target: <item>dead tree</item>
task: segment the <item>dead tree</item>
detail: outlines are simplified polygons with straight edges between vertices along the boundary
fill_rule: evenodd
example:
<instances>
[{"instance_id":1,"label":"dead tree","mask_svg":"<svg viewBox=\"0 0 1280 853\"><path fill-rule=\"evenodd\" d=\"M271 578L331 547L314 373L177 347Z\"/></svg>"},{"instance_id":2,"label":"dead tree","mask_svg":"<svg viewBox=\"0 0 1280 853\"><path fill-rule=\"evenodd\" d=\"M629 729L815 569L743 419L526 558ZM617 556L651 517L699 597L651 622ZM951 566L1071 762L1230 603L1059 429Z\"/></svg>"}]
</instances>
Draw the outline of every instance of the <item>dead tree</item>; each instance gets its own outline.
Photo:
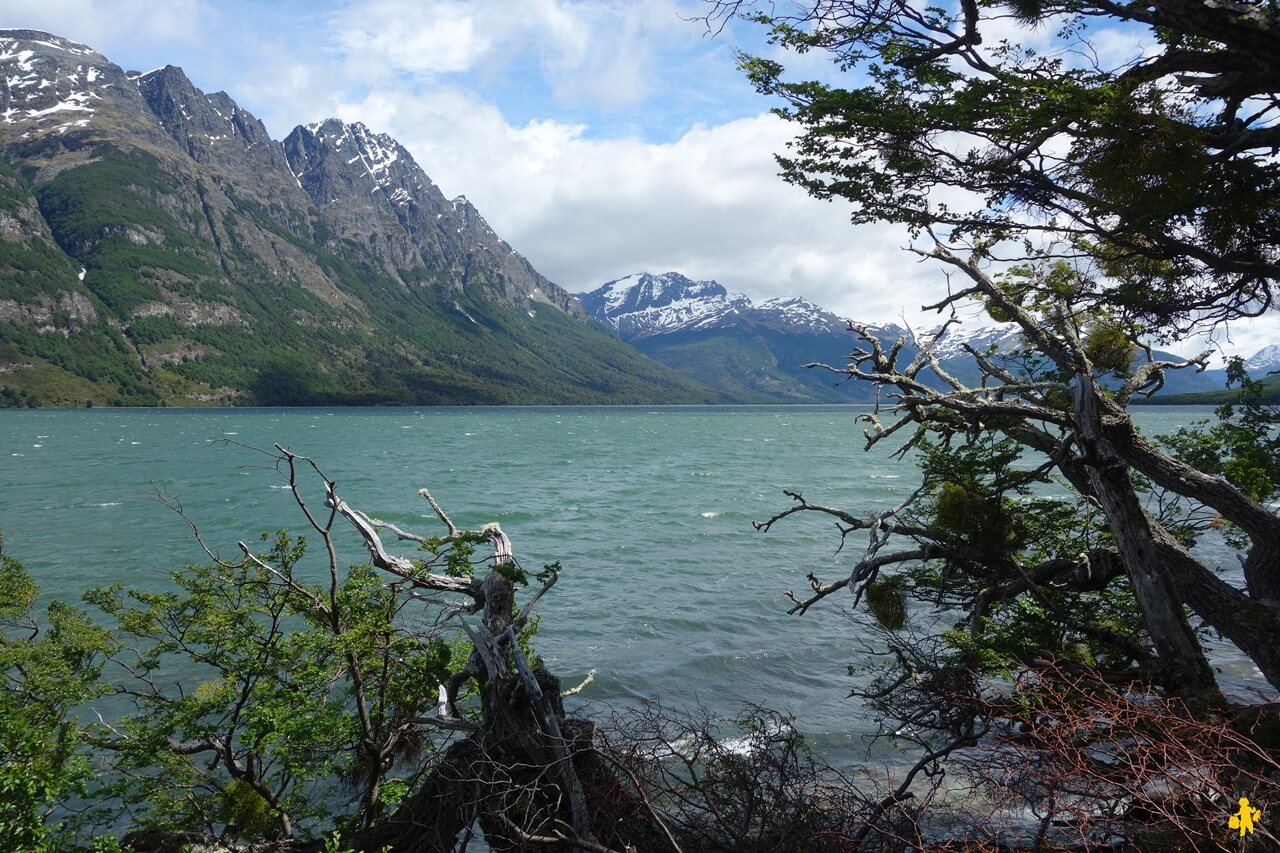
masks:
<instances>
[{"instance_id":1,"label":"dead tree","mask_svg":"<svg viewBox=\"0 0 1280 853\"><path fill-rule=\"evenodd\" d=\"M520 605L516 594L529 580L516 559L509 538L495 522L474 530L459 529L426 488L419 492L444 528L443 535L427 537L375 519L347 503L314 461L276 445L276 462L306 519L324 540L332 572L337 566L334 526L341 519L349 523L367 547L372 565L389 576L388 582L437 612L436 630L454 621L471 642L470 658L446 685L422 684L422 714L407 722L453 738L430 761L414 793L396 811L341 843L364 850L443 851L463 849L478 825L492 850L575 850L605 853L627 849L672 850L652 814L594 748L595 730L589 722L565 717L559 680L522 649L520 637L536 604L559 580L558 563L537 574L542 585ZM315 511L304 494L303 473L318 475L322 485L324 512ZM384 536L421 547L413 558L392 553ZM479 708L464 707L459 696L470 685ZM472 548L488 550L489 554L472 556ZM293 849L320 849L315 843Z\"/></svg>"}]
</instances>

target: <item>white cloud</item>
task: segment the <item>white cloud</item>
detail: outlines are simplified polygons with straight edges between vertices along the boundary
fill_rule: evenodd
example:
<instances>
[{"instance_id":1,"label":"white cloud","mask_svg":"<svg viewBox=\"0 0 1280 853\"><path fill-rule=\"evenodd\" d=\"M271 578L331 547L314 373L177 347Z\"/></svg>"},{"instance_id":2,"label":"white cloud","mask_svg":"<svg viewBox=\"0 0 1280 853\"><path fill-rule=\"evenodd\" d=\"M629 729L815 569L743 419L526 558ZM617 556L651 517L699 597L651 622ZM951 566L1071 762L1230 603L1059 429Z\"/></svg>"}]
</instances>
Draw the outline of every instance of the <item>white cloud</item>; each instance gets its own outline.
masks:
<instances>
[{"instance_id":1,"label":"white cloud","mask_svg":"<svg viewBox=\"0 0 1280 853\"><path fill-rule=\"evenodd\" d=\"M454 2L417 3L406 0L364 0L346 7L334 17L332 27L338 45L356 65L362 66L386 64L396 69L421 74L434 74L469 71L488 56L501 32L486 25L492 22L478 19L485 16L466 4Z\"/></svg>"},{"instance_id":2,"label":"white cloud","mask_svg":"<svg viewBox=\"0 0 1280 853\"><path fill-rule=\"evenodd\" d=\"M930 300L943 280L939 272L919 266L899 249L907 240L898 226L850 226L848 205L817 201L779 179L772 154L783 149L792 131L782 120L767 114L709 127L695 127L673 143L655 144L635 138L587 139L581 126L545 120L512 127L497 109L456 90L435 90L426 94L381 92L339 108L342 118L361 121L396 135L447 194L466 193L496 229L544 273L568 289L580 292L630 272L676 270L695 277L714 278L757 299L799 293L840 313L870 319L891 319Z\"/></svg>"},{"instance_id":3,"label":"white cloud","mask_svg":"<svg viewBox=\"0 0 1280 853\"><path fill-rule=\"evenodd\" d=\"M163 4L150 0L114 0L110 4L85 0L5 0L2 20L6 27L42 30L89 45L111 57L113 50L122 49L139 42L176 43L194 43L207 35L208 25L216 16L213 7L204 0L167 0Z\"/></svg>"},{"instance_id":4,"label":"white cloud","mask_svg":"<svg viewBox=\"0 0 1280 853\"><path fill-rule=\"evenodd\" d=\"M527 63L536 67L554 96L564 101L614 109L637 103L649 96L655 45L695 39L698 34L682 20L676 0L647 0L640 2L581 3L568 0L490 0L469 3L456 0L350 0L329 21L334 43L352 68L376 79L389 72L428 78L467 71L486 76Z\"/></svg>"},{"instance_id":5,"label":"white cloud","mask_svg":"<svg viewBox=\"0 0 1280 853\"><path fill-rule=\"evenodd\" d=\"M1169 348L1173 351L1188 358L1207 349L1213 350L1216 357L1213 363L1222 364L1223 356L1238 355L1247 358L1268 345L1280 343L1280 312L1273 311L1260 317L1224 324L1214 329L1211 334L1192 337Z\"/></svg>"}]
</instances>

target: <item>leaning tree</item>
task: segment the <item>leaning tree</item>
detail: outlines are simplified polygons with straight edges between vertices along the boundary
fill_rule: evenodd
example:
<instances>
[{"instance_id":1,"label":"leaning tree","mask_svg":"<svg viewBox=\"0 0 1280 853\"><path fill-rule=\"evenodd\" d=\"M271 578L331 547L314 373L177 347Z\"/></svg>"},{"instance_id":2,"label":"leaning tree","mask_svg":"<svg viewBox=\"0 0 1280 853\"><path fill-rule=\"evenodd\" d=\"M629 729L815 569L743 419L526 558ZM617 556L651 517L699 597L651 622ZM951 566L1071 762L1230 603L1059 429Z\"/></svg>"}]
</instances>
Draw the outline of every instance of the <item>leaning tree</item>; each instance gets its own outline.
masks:
<instances>
[{"instance_id":1,"label":"leaning tree","mask_svg":"<svg viewBox=\"0 0 1280 853\"><path fill-rule=\"evenodd\" d=\"M992 704L983 696L983 673L1012 675L1036 664L1101 671L1101 684L1153 684L1198 715L1225 713L1250 726L1280 680L1280 419L1236 361L1228 372L1242 394L1209 422L1164 437L1143 434L1130 411L1131 402L1159 390L1169 370L1204 370L1212 352L1185 359L1160 357L1151 347L1271 311L1280 275L1280 10L1270 2L1033 0L929 6L892 0L820 0L787 5L712 1L706 24L718 32L739 17L766 27L770 42L795 52L826 52L835 65L821 80L793 79L777 57L742 56L742 67L799 135L779 160L783 176L818 197L853 202L853 221L904 223L916 241L909 251L941 266L940 327L896 341L879 340L871 328L851 323L857 342L848 364L828 368L878 388L866 443L917 454L923 477L919 490L897 507L868 516L791 495L795 504L758 527L804 512L836 519L840 536L869 535L869 544L846 576L827 583L813 576L808 594L793 597L795 613L845 589L891 627L889 664L867 696L901 721L896 732L932 732L921 771L990 734ZM980 378L967 382L948 372L933 353L957 324L983 316L1016 327L1022 343L1014 352L967 348ZM1207 634L1221 635L1257 666L1262 691L1251 699L1224 696L1205 651ZM1205 538L1236 548L1239 581L1225 575ZM912 601L934 604L932 622Z\"/></svg>"}]
</instances>

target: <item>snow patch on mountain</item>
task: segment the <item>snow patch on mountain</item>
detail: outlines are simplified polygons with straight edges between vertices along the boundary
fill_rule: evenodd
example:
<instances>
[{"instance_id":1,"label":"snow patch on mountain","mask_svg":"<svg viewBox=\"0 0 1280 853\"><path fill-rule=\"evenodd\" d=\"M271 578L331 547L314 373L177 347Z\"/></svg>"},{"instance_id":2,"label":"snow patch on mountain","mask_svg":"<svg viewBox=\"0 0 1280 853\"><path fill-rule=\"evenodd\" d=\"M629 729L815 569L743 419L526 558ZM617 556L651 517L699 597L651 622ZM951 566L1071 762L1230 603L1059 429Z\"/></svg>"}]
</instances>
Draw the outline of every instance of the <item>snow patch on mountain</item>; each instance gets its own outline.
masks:
<instances>
[{"instance_id":1,"label":"snow patch on mountain","mask_svg":"<svg viewBox=\"0 0 1280 853\"><path fill-rule=\"evenodd\" d=\"M792 330L820 333L847 330L847 321L816 304L802 297L779 297L764 301L755 307L757 311L774 316Z\"/></svg>"},{"instance_id":2,"label":"snow patch on mountain","mask_svg":"<svg viewBox=\"0 0 1280 853\"><path fill-rule=\"evenodd\" d=\"M361 154L364 158L370 176L375 176L386 169L399 158L398 144L389 135L372 133L362 123L356 123L351 126L357 135L360 145Z\"/></svg>"},{"instance_id":3,"label":"snow patch on mountain","mask_svg":"<svg viewBox=\"0 0 1280 853\"><path fill-rule=\"evenodd\" d=\"M31 132L52 131L61 134L69 130L86 127L97 110L89 104L102 99L101 90L110 85L97 65L89 63L85 59L101 60L103 66L106 58L86 46L53 36L35 38L20 30L0 30L0 76L6 84L0 102L0 123L34 125Z\"/></svg>"},{"instance_id":4,"label":"snow patch on mountain","mask_svg":"<svg viewBox=\"0 0 1280 853\"><path fill-rule=\"evenodd\" d=\"M1265 347L1245 361L1246 368L1256 379L1269 372L1280 370L1280 345L1273 344Z\"/></svg>"},{"instance_id":5,"label":"snow patch on mountain","mask_svg":"<svg viewBox=\"0 0 1280 853\"><path fill-rule=\"evenodd\" d=\"M659 274L637 273L606 283L591 293L577 295L590 314L612 326L625 341L679 332L732 327L767 329L792 335L849 335L847 320L800 296L770 298L756 305L745 295L729 292L716 281L693 281L677 272ZM965 345L984 353L993 346L998 353L1009 353L1022 345L1019 329L1013 324L967 328L955 325L948 327L938 340L932 341L934 330L913 337L909 331L890 324L869 326L869 331L888 344L903 336L914 347L931 341L939 359L969 358Z\"/></svg>"},{"instance_id":6,"label":"snow patch on mountain","mask_svg":"<svg viewBox=\"0 0 1280 853\"><path fill-rule=\"evenodd\" d=\"M693 281L678 273L669 272L662 274L636 273L606 283L590 294L578 294L578 299L593 316L613 327L624 340L631 340L687 330L703 329L722 324L727 318L753 308L750 299L742 294L729 292L716 281Z\"/></svg>"},{"instance_id":7,"label":"snow patch on mountain","mask_svg":"<svg viewBox=\"0 0 1280 853\"><path fill-rule=\"evenodd\" d=\"M1021 329L1013 323L994 326L984 326L969 328L954 325L946 329L941 338L933 343L933 352L941 361L959 357L969 357L966 346L980 353L985 353L993 347L997 353L1006 354L1020 348L1022 344ZM922 345L931 341L933 337L933 330L920 336L918 343Z\"/></svg>"}]
</instances>

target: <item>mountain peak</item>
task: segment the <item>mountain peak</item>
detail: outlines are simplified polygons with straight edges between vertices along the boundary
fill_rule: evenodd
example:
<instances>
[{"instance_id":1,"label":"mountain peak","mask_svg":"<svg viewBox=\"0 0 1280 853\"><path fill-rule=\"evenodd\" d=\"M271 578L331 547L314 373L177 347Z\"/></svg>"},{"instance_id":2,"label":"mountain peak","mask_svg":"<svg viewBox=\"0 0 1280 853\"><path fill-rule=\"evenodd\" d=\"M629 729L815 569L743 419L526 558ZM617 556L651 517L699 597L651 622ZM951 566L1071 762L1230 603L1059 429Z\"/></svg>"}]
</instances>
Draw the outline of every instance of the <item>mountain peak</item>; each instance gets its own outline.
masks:
<instances>
[{"instance_id":1,"label":"mountain peak","mask_svg":"<svg viewBox=\"0 0 1280 853\"><path fill-rule=\"evenodd\" d=\"M391 230L405 238L393 240L384 248L394 263L388 272L444 266L459 286L466 286L474 279L512 305L528 310L534 302L548 302L569 313L580 315L580 307L565 292L536 272L508 243L503 242L464 195L447 200L405 147L388 134L375 132L362 123L330 119L297 128L282 143L290 171L307 194L332 218L338 232L359 235L359 239Z\"/></svg>"},{"instance_id":2,"label":"mountain peak","mask_svg":"<svg viewBox=\"0 0 1280 853\"><path fill-rule=\"evenodd\" d=\"M284 141L283 146L290 170L317 203L326 204L354 192L377 195L393 206L400 207L413 203L422 206L438 206L444 199L406 150L390 135L373 132L361 122L346 123L334 117L319 122L297 127Z\"/></svg>"},{"instance_id":3,"label":"mountain peak","mask_svg":"<svg viewBox=\"0 0 1280 853\"><path fill-rule=\"evenodd\" d=\"M804 297L796 296L772 298L761 303L756 307L758 311L772 320L774 324L779 325L791 331L802 331L815 333L842 332L847 329L847 321Z\"/></svg>"},{"instance_id":4,"label":"mountain peak","mask_svg":"<svg viewBox=\"0 0 1280 853\"><path fill-rule=\"evenodd\" d=\"M642 271L607 282L593 292L578 295L578 299L589 313L616 329L626 341L688 328L702 327L722 316L751 306L750 300L742 294L730 293L716 281L694 281L677 272L669 272L656 275Z\"/></svg>"},{"instance_id":5,"label":"mountain peak","mask_svg":"<svg viewBox=\"0 0 1280 853\"><path fill-rule=\"evenodd\" d=\"M104 59L103 55L89 46L43 31L27 29L0 28L0 51L7 53L13 49L16 43L21 43L21 48L33 49L42 48L63 53L74 57ZM0 57L1 61L8 57Z\"/></svg>"},{"instance_id":6,"label":"mountain peak","mask_svg":"<svg viewBox=\"0 0 1280 853\"><path fill-rule=\"evenodd\" d=\"M280 145L273 140L260 120L241 108L224 92L206 93L195 86L180 67L167 65L152 71L128 76L161 127L191 158L241 185L241 190L267 203L288 199L294 208L301 205L295 181L290 174Z\"/></svg>"},{"instance_id":7,"label":"mountain peak","mask_svg":"<svg viewBox=\"0 0 1280 853\"><path fill-rule=\"evenodd\" d=\"M578 297L590 314L614 327L623 339L631 341L656 335L723 327L751 327L803 334L822 334L846 331L846 321L803 297L778 297L755 305L743 294L731 292L717 281L694 281L676 271L661 274L635 273L606 283L592 292Z\"/></svg>"},{"instance_id":8,"label":"mountain peak","mask_svg":"<svg viewBox=\"0 0 1280 853\"><path fill-rule=\"evenodd\" d=\"M21 138L52 131L60 135L87 127L104 103L112 99L111 86L122 77L122 72L99 53L86 46L40 31L20 29L0 30L0 77L5 82L0 91L0 121L5 125L21 125Z\"/></svg>"},{"instance_id":9,"label":"mountain peak","mask_svg":"<svg viewBox=\"0 0 1280 853\"><path fill-rule=\"evenodd\" d=\"M1256 379L1267 373L1280 370L1280 345L1271 344L1258 351L1245 361L1245 366Z\"/></svg>"}]
</instances>

